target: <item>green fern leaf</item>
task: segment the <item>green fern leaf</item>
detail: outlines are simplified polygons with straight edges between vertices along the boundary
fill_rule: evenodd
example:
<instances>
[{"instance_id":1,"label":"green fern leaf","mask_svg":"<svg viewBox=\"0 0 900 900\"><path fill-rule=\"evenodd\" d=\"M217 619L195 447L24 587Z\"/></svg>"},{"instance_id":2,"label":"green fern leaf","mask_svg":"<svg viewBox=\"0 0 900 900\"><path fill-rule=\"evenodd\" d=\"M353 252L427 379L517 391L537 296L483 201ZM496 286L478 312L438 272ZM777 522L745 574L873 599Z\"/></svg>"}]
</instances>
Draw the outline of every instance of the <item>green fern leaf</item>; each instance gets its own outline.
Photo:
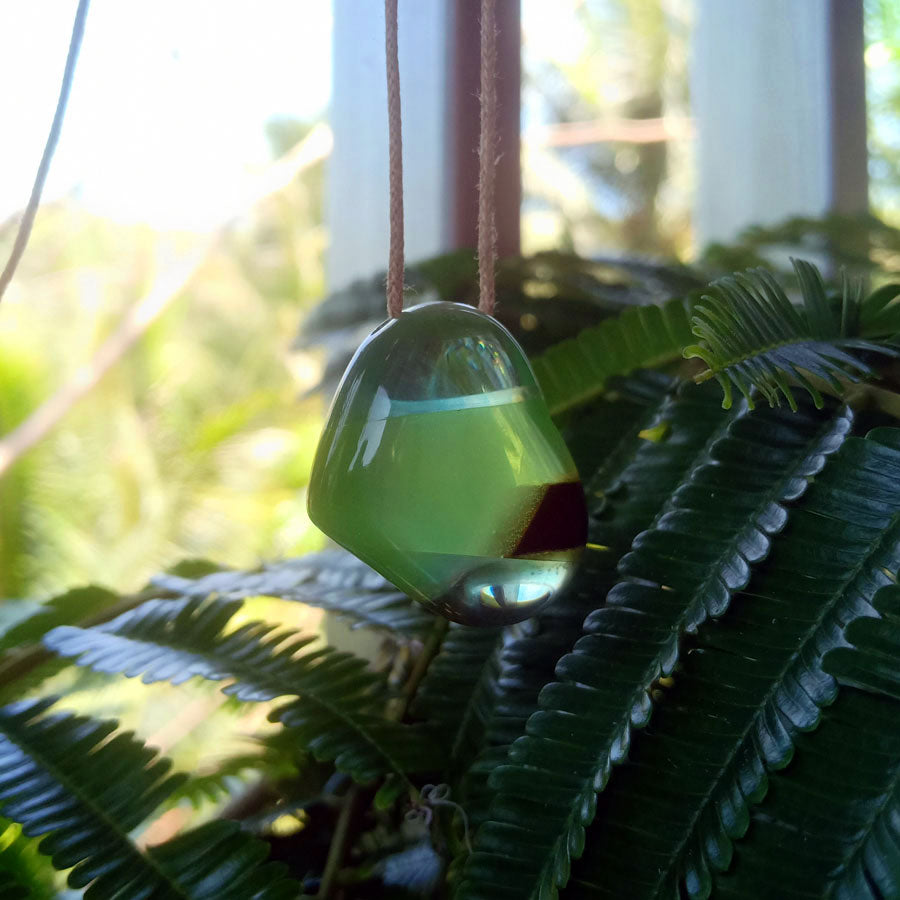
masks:
<instances>
[{"instance_id":1,"label":"green fern leaf","mask_svg":"<svg viewBox=\"0 0 900 900\"><path fill-rule=\"evenodd\" d=\"M623 460L639 442L636 436L646 428L664 396L675 391L677 385L676 380L655 372L640 371L627 378L611 379L605 395L569 415L563 425L563 436L585 484L603 468L620 468L627 460Z\"/></svg>"},{"instance_id":2,"label":"green fern leaf","mask_svg":"<svg viewBox=\"0 0 900 900\"><path fill-rule=\"evenodd\" d=\"M595 792L606 783L612 763L621 762L627 752L631 726L645 724L651 711L647 689L659 675L671 672L677 658L680 634L725 611L731 594L746 585L751 564L766 554L771 534L785 526L784 501L795 499L824 464L824 456L838 449L849 427L848 413L841 411L826 417L807 410L795 417L773 409L750 414L746 407L730 417L696 457L691 469L650 530L635 539L633 554L625 558L623 570L642 581L621 583L608 595L607 606L590 615L584 625L588 633L556 667L557 680L541 691L538 710L528 719L527 734L512 745L508 764L497 768L490 779L498 794L491 808L491 819L480 831L460 896L475 896L485 886L516 891L519 897L549 897L568 880L569 859L581 855L585 826L594 818ZM553 787L553 806L537 808L532 788L536 780ZM501 875L490 847L516 846ZM727 459L734 483L724 485L719 475Z\"/></svg>"},{"instance_id":3,"label":"green fern leaf","mask_svg":"<svg viewBox=\"0 0 900 900\"><path fill-rule=\"evenodd\" d=\"M675 689L654 718L652 730L637 736L628 762L617 771L598 801L597 815L567 894L579 899L605 896L605 885L630 883L630 897L710 896L713 874L729 868L733 841L746 832L751 808L766 792L767 772L783 768L791 759L798 734L816 728L823 706L833 701L837 688L822 659L826 651L841 644L857 625L878 621L868 617L876 590L889 581L888 572L900 566L900 452L888 451L873 440L850 439L813 485L791 517L766 566L759 571L720 623L703 625L676 679ZM847 499L842 492L855 473L859 499Z\"/></svg>"},{"instance_id":4,"label":"green fern leaf","mask_svg":"<svg viewBox=\"0 0 900 900\"><path fill-rule=\"evenodd\" d=\"M823 396L810 377L821 379L839 393L842 379L853 382L875 376L875 371L857 352L870 351L893 356L900 355L900 348L863 339L847 330L859 320L859 309L845 286L841 320L832 311L820 274L810 263L793 261L803 296L803 309L795 307L770 273L760 268L715 281L694 310L692 332L702 342L684 348L684 358L701 358L709 368L696 378L699 382L715 376L723 388L725 408L731 407L733 384L753 407L752 388L756 388L772 406L779 405L783 397L794 411L798 407L789 381L796 380L821 408Z\"/></svg>"},{"instance_id":5,"label":"green fern leaf","mask_svg":"<svg viewBox=\"0 0 900 900\"><path fill-rule=\"evenodd\" d=\"M861 617L851 622L845 632L845 638L852 646L833 649L828 655L825 662L825 670L839 679L840 683L880 693L900 701L900 588L895 585L881 589L872 601L872 608L877 615Z\"/></svg>"},{"instance_id":6,"label":"green fern leaf","mask_svg":"<svg viewBox=\"0 0 900 900\"><path fill-rule=\"evenodd\" d=\"M677 298L658 306L654 305L629 307L617 317L608 319L596 326L585 329L576 337L556 344L533 360L534 371L543 391L551 413L555 415L599 397L612 377L627 374L638 369L655 367L680 359L682 347L691 339L690 324L693 300L689 298Z\"/></svg>"},{"instance_id":7,"label":"green fern leaf","mask_svg":"<svg viewBox=\"0 0 900 900\"><path fill-rule=\"evenodd\" d=\"M175 805L184 799L195 809L199 809L204 803L210 802L215 803L245 787L252 774L259 778L259 773L264 770L269 774L270 765L263 752L243 754L227 758L218 762L214 770L191 774L184 782L174 790L169 800L170 805Z\"/></svg>"},{"instance_id":8,"label":"green fern leaf","mask_svg":"<svg viewBox=\"0 0 900 900\"><path fill-rule=\"evenodd\" d=\"M86 619L113 608L120 596L97 585L70 590L43 603L35 604L36 609L29 615L21 619L0 635L0 702L9 702L20 698L38 687L49 678L57 674L66 664L62 661L51 656L34 666L28 662L34 644L39 642L46 633L60 625Z\"/></svg>"},{"instance_id":9,"label":"green fern leaf","mask_svg":"<svg viewBox=\"0 0 900 900\"><path fill-rule=\"evenodd\" d=\"M834 900L883 900L900 896L900 731L897 727L899 709L895 700L845 687L815 734L798 736L796 758L788 771L772 774L767 800L755 811L747 838L738 844L731 872L715 877L715 896L724 900L757 900L762 897L797 898L819 897Z\"/></svg>"},{"instance_id":10,"label":"green fern leaf","mask_svg":"<svg viewBox=\"0 0 900 900\"><path fill-rule=\"evenodd\" d=\"M149 850L147 855L163 872L172 873L181 893L174 895L188 897L192 900L295 900L300 894L300 885L284 877L285 868L280 864L263 864L269 852L268 845L243 833L238 822L220 821L210 822ZM138 895L129 892L122 900Z\"/></svg>"},{"instance_id":11,"label":"green fern leaf","mask_svg":"<svg viewBox=\"0 0 900 900\"><path fill-rule=\"evenodd\" d=\"M468 764L482 742L487 720L496 705L502 645L500 629L477 629L451 624L436 657L432 662L417 694L412 714L434 724L450 751L451 766L456 767ZM514 628L507 631L512 636Z\"/></svg>"},{"instance_id":12,"label":"green fern leaf","mask_svg":"<svg viewBox=\"0 0 900 900\"><path fill-rule=\"evenodd\" d=\"M271 596L299 602L332 612L350 621L352 627L372 627L407 636L426 632L433 622L433 616L422 607L397 590L379 574L344 550L328 550L270 564L255 572L226 570L203 574L195 578L166 574L154 577L153 585L174 594L197 598L216 596L231 599L241 599L254 596Z\"/></svg>"},{"instance_id":13,"label":"green fern leaf","mask_svg":"<svg viewBox=\"0 0 900 900\"><path fill-rule=\"evenodd\" d=\"M40 605L34 614L15 624L0 636L0 652L4 652L37 642L52 628L86 618L112 606L119 599L117 595L103 587L91 586L70 590Z\"/></svg>"},{"instance_id":14,"label":"green fern leaf","mask_svg":"<svg viewBox=\"0 0 900 900\"><path fill-rule=\"evenodd\" d=\"M862 336L877 338L889 338L900 334L900 302L896 302L900 296L900 284L887 284L875 291L863 301L860 308L859 325Z\"/></svg>"},{"instance_id":15,"label":"green fern leaf","mask_svg":"<svg viewBox=\"0 0 900 900\"><path fill-rule=\"evenodd\" d=\"M182 777L169 774L170 764L126 733L115 733L116 722L93 720L65 713L45 714L52 701L47 699L14 704L0 709L0 808L5 816L21 824L26 835L43 837L39 848L59 870L72 868L68 881L72 888L87 888L90 896L125 898L160 896L197 900L256 897L271 900L296 896L297 885L283 879L281 866L260 866L268 847L244 835L236 835L237 826L219 822L143 854L128 836L173 790ZM176 849L191 841L196 855L179 856ZM221 825L232 834L226 842Z\"/></svg>"},{"instance_id":16,"label":"green fern leaf","mask_svg":"<svg viewBox=\"0 0 900 900\"><path fill-rule=\"evenodd\" d=\"M242 602L188 598L177 600L152 600L105 624L87 629L63 626L45 636L47 647L98 671L141 677L146 684L162 680L180 684L197 675L214 681L234 679L223 691L243 701L265 701L288 695L300 695L298 700L272 713L294 729L318 759L334 760L338 768L364 783L393 770L402 776L420 766L433 766L438 755L424 731L385 720L382 715L387 696L383 679L370 672L365 660L329 648L310 650L316 638L278 629L269 623L251 622L229 632L227 626Z\"/></svg>"},{"instance_id":17,"label":"green fern leaf","mask_svg":"<svg viewBox=\"0 0 900 900\"><path fill-rule=\"evenodd\" d=\"M721 435L730 421L712 389L689 387L671 395L669 381L652 380L624 384L626 395L648 404L646 416L632 420L631 430L615 446L606 465L597 466L597 475L588 484L591 544L582 563L579 579L564 601L554 605L539 620L538 628L530 628L505 645L501 663L501 687L486 730L485 747L465 777L464 795L470 817L477 822L487 816L487 807L493 795L486 785L492 772L506 761L510 744L524 733L526 721L535 708L542 688L552 679L556 663L582 634L584 616L598 607L616 579L615 566L619 546L628 546L636 533L649 525L668 497L699 458L705 458L707 445ZM619 436L606 413L617 414L618 407L605 401L599 418L606 423L606 433ZM643 434L663 430L666 436L662 441L644 439ZM471 878L474 866L481 866L480 857L470 861L463 877ZM594 431L589 414L584 426ZM605 452L611 449L606 442L599 444ZM476 842L476 852L485 849ZM522 810L524 818L532 813Z\"/></svg>"}]
</instances>

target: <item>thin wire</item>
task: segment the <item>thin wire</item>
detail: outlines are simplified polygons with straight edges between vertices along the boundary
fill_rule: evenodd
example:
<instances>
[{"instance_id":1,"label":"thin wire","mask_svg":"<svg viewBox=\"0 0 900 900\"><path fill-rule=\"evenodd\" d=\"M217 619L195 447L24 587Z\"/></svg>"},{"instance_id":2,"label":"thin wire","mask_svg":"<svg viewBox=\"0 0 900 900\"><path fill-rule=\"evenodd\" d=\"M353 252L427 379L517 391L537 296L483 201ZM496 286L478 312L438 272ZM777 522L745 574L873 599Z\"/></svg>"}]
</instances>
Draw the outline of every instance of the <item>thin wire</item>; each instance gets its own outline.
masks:
<instances>
[{"instance_id":1,"label":"thin wire","mask_svg":"<svg viewBox=\"0 0 900 900\"><path fill-rule=\"evenodd\" d=\"M481 0L480 108L479 177L478 247L479 283L479 309L489 315L493 313L495 302L495 265L497 238L495 218L495 178L498 145L497 136L497 97L496 80L497 58L495 0Z\"/></svg>"},{"instance_id":2,"label":"thin wire","mask_svg":"<svg viewBox=\"0 0 900 900\"><path fill-rule=\"evenodd\" d=\"M389 211L390 233L389 260L386 290L388 315L396 318L402 313L403 305L404 249L403 169L402 162L402 133L398 52L398 23L397 0L385 0L385 38L389 134L389 179L390 207Z\"/></svg>"},{"instance_id":3,"label":"thin wire","mask_svg":"<svg viewBox=\"0 0 900 900\"><path fill-rule=\"evenodd\" d=\"M11 281L28 243L53 155L59 140L81 44L90 0L79 0L76 12L60 91L54 116L39 165L30 196L19 226L10 256L0 276L0 300Z\"/></svg>"}]
</instances>

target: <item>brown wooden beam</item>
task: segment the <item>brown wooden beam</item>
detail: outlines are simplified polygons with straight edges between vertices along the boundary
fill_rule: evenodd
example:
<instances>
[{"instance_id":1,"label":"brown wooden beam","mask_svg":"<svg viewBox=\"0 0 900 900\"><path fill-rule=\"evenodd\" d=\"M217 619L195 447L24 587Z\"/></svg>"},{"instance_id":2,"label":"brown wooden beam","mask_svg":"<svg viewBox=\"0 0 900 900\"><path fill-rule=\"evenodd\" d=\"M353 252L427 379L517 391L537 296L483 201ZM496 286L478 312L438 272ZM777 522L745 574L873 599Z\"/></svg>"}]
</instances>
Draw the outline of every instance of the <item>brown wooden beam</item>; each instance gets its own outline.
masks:
<instances>
[{"instance_id":1,"label":"brown wooden beam","mask_svg":"<svg viewBox=\"0 0 900 900\"><path fill-rule=\"evenodd\" d=\"M479 117L478 97L480 78L480 0L450 0L450 54L448 80L450 115L450 144L448 188L450 195L450 239L452 248L475 248L477 244L477 204ZM519 0L498 0L496 8L497 23L499 132L499 159L496 182L498 253L501 258L519 254L521 189L520 145L521 19Z\"/></svg>"},{"instance_id":2,"label":"brown wooden beam","mask_svg":"<svg viewBox=\"0 0 900 900\"><path fill-rule=\"evenodd\" d=\"M863 24L863 0L829 0L830 99L831 107L831 204L834 211L849 214L859 214L868 209L868 179L867 122L865 96L864 31Z\"/></svg>"}]
</instances>

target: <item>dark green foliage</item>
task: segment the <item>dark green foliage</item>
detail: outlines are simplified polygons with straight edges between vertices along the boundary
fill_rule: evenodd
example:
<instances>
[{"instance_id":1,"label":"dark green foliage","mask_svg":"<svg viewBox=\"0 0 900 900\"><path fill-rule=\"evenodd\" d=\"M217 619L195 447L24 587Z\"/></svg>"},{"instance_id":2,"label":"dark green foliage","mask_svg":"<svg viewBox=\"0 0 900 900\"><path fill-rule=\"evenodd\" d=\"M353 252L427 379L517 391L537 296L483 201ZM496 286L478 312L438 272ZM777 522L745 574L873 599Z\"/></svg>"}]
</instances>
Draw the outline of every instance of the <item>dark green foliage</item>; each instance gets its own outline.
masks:
<instances>
[{"instance_id":1,"label":"dark green foliage","mask_svg":"<svg viewBox=\"0 0 900 900\"><path fill-rule=\"evenodd\" d=\"M602 393L610 378L640 369L657 367L678 359L682 348L690 338L691 300L678 298L659 306L637 306L625 309L619 317L609 319L594 327L584 329L578 336L555 345L534 360L535 372L552 413L557 414L569 408L583 404Z\"/></svg>"},{"instance_id":2,"label":"dark green foliage","mask_svg":"<svg viewBox=\"0 0 900 900\"><path fill-rule=\"evenodd\" d=\"M39 642L47 632L60 625L74 621L87 621L115 609L119 599L117 594L98 586L90 586L70 590L58 596L39 604L34 604L34 611L0 635L0 656L8 652L7 663L13 676L11 685L4 686L0 677L0 702L18 699L24 692L35 689L66 666L64 661L54 657L46 658L41 665L20 675L15 668L15 656L29 651L32 644Z\"/></svg>"},{"instance_id":3,"label":"dark green foliage","mask_svg":"<svg viewBox=\"0 0 900 900\"><path fill-rule=\"evenodd\" d=\"M725 274L762 266L770 268L781 278L789 280L792 273L784 262L786 251L798 256L826 257L834 270L845 269L855 276L884 279L883 267L885 257L893 257L900 249L900 231L868 213L856 215L833 213L821 218L794 217L771 226L751 226L744 230L733 245L712 244L704 250L701 265L710 276Z\"/></svg>"},{"instance_id":4,"label":"dark green foliage","mask_svg":"<svg viewBox=\"0 0 900 900\"><path fill-rule=\"evenodd\" d=\"M228 632L228 623L241 606L240 601L206 600L190 597L178 600L152 600L108 623L88 629L63 626L45 636L45 643L61 655L77 657L79 664L104 672L118 672L130 677L141 676L145 683L164 680L177 685L197 675L214 681L235 679L223 690L243 701L259 702L294 694L300 698L272 713L273 717L293 729L301 746L305 746L319 759L334 760L336 767L363 782L390 771L400 774L433 764L436 754L424 731L385 720L380 714L386 699L384 681L367 670L366 661L331 649L309 649L315 638L277 629L275 625L256 621Z\"/></svg>"},{"instance_id":5,"label":"dark green foliage","mask_svg":"<svg viewBox=\"0 0 900 900\"><path fill-rule=\"evenodd\" d=\"M0 653L39 641L52 628L72 621L84 619L113 605L119 596L108 590L95 586L73 589L42 604L33 615L19 622L0 636Z\"/></svg>"},{"instance_id":6,"label":"dark green foliage","mask_svg":"<svg viewBox=\"0 0 900 900\"><path fill-rule=\"evenodd\" d=\"M174 789L182 777L169 774L170 764L126 733L115 733L116 722L102 722L66 714L45 714L52 701L42 700L16 704L0 709L0 808L5 816L21 823L26 835L43 837L40 847L58 869L72 868L68 881L72 888L87 888L86 896L109 898L192 898L257 897L263 900L296 896L296 887L284 880L280 867L260 866L268 853L267 848L224 823L213 823L143 855L128 836ZM241 893L232 892L235 884L243 884Z\"/></svg>"},{"instance_id":7,"label":"dark green foliage","mask_svg":"<svg viewBox=\"0 0 900 900\"><path fill-rule=\"evenodd\" d=\"M174 790L170 799L171 804L185 799L196 809L206 802L214 803L245 786L247 781L253 776L259 777L259 773L264 771L272 777L281 774L277 759L268 758L261 747L258 752L238 755L217 762L214 770L200 774L190 774L185 781Z\"/></svg>"},{"instance_id":8,"label":"dark green foliage","mask_svg":"<svg viewBox=\"0 0 900 900\"><path fill-rule=\"evenodd\" d=\"M875 442L853 439L843 448L792 515L767 564L733 602L727 619L732 629L715 622L702 626L675 678L677 689L663 701L651 727L637 738L628 761L599 799L596 824L591 830L583 860L573 871L574 897L612 896L627 881L633 898L678 896L680 880L689 896L708 897L714 872L727 870L732 857L732 840L744 837L751 807L766 794L766 770L780 770L790 762L798 734L817 727L822 708L836 696L836 683L823 669L823 654L840 643L842 623L850 622L847 632L866 620L874 593L900 565L900 523L896 514L872 516L865 502L841 503L842 489L852 471L862 475L857 487L862 496L880 493L894 509L900 508L900 452L886 461ZM667 822L665 832L652 827L655 819Z\"/></svg>"},{"instance_id":9,"label":"dark green foliage","mask_svg":"<svg viewBox=\"0 0 900 900\"><path fill-rule=\"evenodd\" d=\"M826 897L830 900L881 900L900 896L900 733L897 702L845 688L815 734L799 736L796 759L789 770L772 776L767 799L753 814L746 839L737 846L732 871L717 880L716 896L728 900L754 900L785 897Z\"/></svg>"},{"instance_id":10,"label":"dark green foliage","mask_svg":"<svg viewBox=\"0 0 900 900\"><path fill-rule=\"evenodd\" d=\"M283 867L275 864L261 865L269 853L266 845L245 835L236 822L213 821L181 835L166 843L148 851L148 856L164 873L177 873L177 886L181 893L174 896L190 897L194 900L294 900L299 894L299 885L285 878ZM126 895L130 900L136 893Z\"/></svg>"},{"instance_id":11,"label":"dark green foliage","mask_svg":"<svg viewBox=\"0 0 900 900\"><path fill-rule=\"evenodd\" d=\"M636 306L652 309L672 297L687 295L703 287L707 278L687 267L624 259L586 259L560 252L543 252L530 257L504 260L497 265L497 317L516 337L531 356L556 345L573 347L569 340L610 317ZM294 347L324 351L326 359L321 386L331 393L360 341L385 319L384 272L335 292L314 308L303 324ZM406 267L404 279L407 290L407 305L439 299L478 305L476 256L465 249ZM634 341L669 340L644 328L657 322L655 311L636 318L631 311L627 331ZM623 372L654 363L655 357L638 352L639 359L632 358L629 350ZM679 358L682 345L689 339L689 316L680 324L686 340L669 346L671 359ZM679 322L682 317L675 308L663 318ZM559 386L564 395L569 393L563 384Z\"/></svg>"},{"instance_id":12,"label":"dark green foliage","mask_svg":"<svg viewBox=\"0 0 900 900\"><path fill-rule=\"evenodd\" d=\"M618 384L616 399L595 403L590 413L567 429L574 447L590 439L590 449L584 448L583 470L595 473L589 484L590 542L627 541L650 522L657 508L647 503L641 491L633 489L643 470L650 465L658 472L659 505L678 481L694 453L724 417L711 392L692 390L690 399L676 397L672 380L647 374ZM509 746L521 733L543 687L552 677L557 661L582 633L582 622L615 579L615 556L606 549L589 549L567 603L555 605L533 622L507 630L489 658L471 655L479 634L464 630L447 649L447 657L461 645L481 678L473 698L477 718L459 722L481 736L481 747L460 786L471 818L478 823L484 818L491 795L486 782L493 769L505 760ZM640 436L647 426L681 429L682 422L695 419L691 433L663 446ZM454 662L439 656L422 689L428 695L434 682L436 695L441 689L441 670L452 665L463 668L465 661ZM470 730L468 744L477 743ZM463 740L461 731L455 742L458 747Z\"/></svg>"},{"instance_id":13,"label":"dark green foliage","mask_svg":"<svg viewBox=\"0 0 900 900\"><path fill-rule=\"evenodd\" d=\"M890 337L900 334L900 305L897 301L900 296L900 285L893 283L883 286L868 296L860 306L858 326L861 333L871 337Z\"/></svg>"},{"instance_id":14,"label":"dark green foliage","mask_svg":"<svg viewBox=\"0 0 900 900\"><path fill-rule=\"evenodd\" d=\"M691 332L702 342L685 348L685 358L701 357L708 367L699 379L715 376L724 389L726 409L732 404L732 384L753 404L751 389L755 387L773 407L785 399L793 410L797 408L790 381L798 382L813 398L818 407L822 404L821 391L814 381L819 380L838 393L842 390L841 380L854 382L874 376L876 372L861 354L861 350L896 356L900 348L863 339L859 327L862 316L859 300L845 283L840 310L833 310L819 272L807 262L795 261L794 265L802 293L803 308L795 307L771 274L763 268L721 278L695 307ZM868 310L866 323L875 330L868 333L882 337L893 337L892 327L898 323L895 309L884 309L897 291L890 288L862 304Z\"/></svg>"},{"instance_id":15,"label":"dark green foliage","mask_svg":"<svg viewBox=\"0 0 900 900\"><path fill-rule=\"evenodd\" d=\"M27 885L17 880L12 873L0 871L0 895L9 900L29 900L29 889Z\"/></svg>"},{"instance_id":16,"label":"dark green foliage","mask_svg":"<svg viewBox=\"0 0 900 900\"><path fill-rule=\"evenodd\" d=\"M900 656L900 589L896 585L881 589L871 602L875 616L868 615L853 620L844 631L844 638L854 646L836 648L828 655L825 665L826 671L835 676L844 684L884 694L896 700L900 700L900 670L896 664Z\"/></svg>"},{"instance_id":17,"label":"dark green foliage","mask_svg":"<svg viewBox=\"0 0 900 900\"><path fill-rule=\"evenodd\" d=\"M500 688L502 639L500 629L474 629L452 623L442 643L440 651L429 668L429 672L418 693L415 712L437 725L456 765L470 761L472 750L481 744L488 721L496 707ZM520 629L509 629L510 638Z\"/></svg>"},{"instance_id":18,"label":"dark green foliage","mask_svg":"<svg viewBox=\"0 0 900 900\"><path fill-rule=\"evenodd\" d=\"M41 702L0 709L0 743L9 755L0 771L0 811L42 838L41 850L91 888L90 897L293 897L303 889L349 900L400 896L398 885L414 885L438 899L690 898L871 900L900 897L900 443L888 343L900 327L900 287L887 285L862 300L853 289L831 294L806 263L795 268L804 303L795 307L768 274L735 275L695 308L712 372L744 392L727 410L716 384L693 385L675 363L688 336L692 300L631 309L613 318L622 298L599 289L596 264L546 257L518 263L519 291L561 289L560 302L517 307L547 312L541 336L565 325L553 316L572 302L591 305L594 325L534 361L586 487L590 539L578 574L566 594L532 620L507 629L434 628L431 617L344 551L330 551L241 573L192 564L153 580L154 598L99 626L69 621L93 613L66 598L24 622L0 650L0 686L21 690L44 657L9 645L39 638L56 653L96 670L182 684L195 677L224 682L233 703L270 702L273 727L247 755L227 757L179 785L167 773L167 764L112 724L48 713ZM378 634L400 653L377 674L367 662L270 623L244 621L242 601L262 594L320 606ZM299 881L261 863L266 847L219 819L144 853L127 834L161 803L220 801L236 790L225 813L265 837ZM0 897L34 883L23 856L35 842L0 841ZM849 408L821 395L850 379L883 375L877 405L859 391L848 395ZM432 281L465 283L472 260L448 257L422 269ZM275 824L295 816L296 834L279 837ZM122 600L94 593L107 616ZM752 406L759 397L793 407Z\"/></svg>"},{"instance_id":19,"label":"dark green foliage","mask_svg":"<svg viewBox=\"0 0 900 900\"><path fill-rule=\"evenodd\" d=\"M489 883L499 896L544 896L568 881L569 859L581 855L585 826L594 818L595 794L609 779L611 765L622 761L628 750L631 727L645 725L651 712L649 688L658 677L670 674L678 657L679 640L684 631L693 630L709 615L722 616L732 593L746 585L751 564L767 554L771 534L782 529L787 515L781 503L801 495L808 479L840 445L850 425L845 411L822 416L810 410L795 416L769 410L751 415L745 408L728 417L699 448L684 478L656 517L653 527L639 535L620 565L621 572L639 580L621 582L607 595L607 606L590 614L584 624L586 634L556 666L557 681L544 687L523 736L511 746L508 763L495 769L490 782L497 793L467 869L470 881L477 877L478 887L469 892L465 873L460 897L475 896ZM535 803L530 786L536 777L553 785L557 802L551 808ZM516 876L503 871L509 865L492 850L499 842L522 849L511 851ZM720 477L724 460L730 463L731 479L725 484ZM677 450L681 436L679 428L667 437ZM696 418L686 421L683 429L689 432Z\"/></svg>"}]
</instances>

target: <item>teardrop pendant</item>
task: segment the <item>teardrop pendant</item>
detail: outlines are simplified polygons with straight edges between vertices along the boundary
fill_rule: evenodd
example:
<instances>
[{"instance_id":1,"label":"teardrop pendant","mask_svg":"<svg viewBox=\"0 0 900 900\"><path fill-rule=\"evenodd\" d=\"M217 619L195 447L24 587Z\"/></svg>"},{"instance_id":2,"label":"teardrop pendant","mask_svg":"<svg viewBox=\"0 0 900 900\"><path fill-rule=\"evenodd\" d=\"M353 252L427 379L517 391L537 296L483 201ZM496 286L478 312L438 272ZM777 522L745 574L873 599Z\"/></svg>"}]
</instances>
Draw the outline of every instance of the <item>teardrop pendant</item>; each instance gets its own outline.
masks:
<instances>
[{"instance_id":1,"label":"teardrop pendant","mask_svg":"<svg viewBox=\"0 0 900 900\"><path fill-rule=\"evenodd\" d=\"M363 342L348 366L336 394L314 460L307 505L314 524L425 606L452 620L469 625L505 625L528 618L551 600L570 579L586 541L587 513L582 489L573 460L550 416L527 359L512 335L492 318L466 305L436 302L413 307L382 324Z\"/></svg>"}]
</instances>

